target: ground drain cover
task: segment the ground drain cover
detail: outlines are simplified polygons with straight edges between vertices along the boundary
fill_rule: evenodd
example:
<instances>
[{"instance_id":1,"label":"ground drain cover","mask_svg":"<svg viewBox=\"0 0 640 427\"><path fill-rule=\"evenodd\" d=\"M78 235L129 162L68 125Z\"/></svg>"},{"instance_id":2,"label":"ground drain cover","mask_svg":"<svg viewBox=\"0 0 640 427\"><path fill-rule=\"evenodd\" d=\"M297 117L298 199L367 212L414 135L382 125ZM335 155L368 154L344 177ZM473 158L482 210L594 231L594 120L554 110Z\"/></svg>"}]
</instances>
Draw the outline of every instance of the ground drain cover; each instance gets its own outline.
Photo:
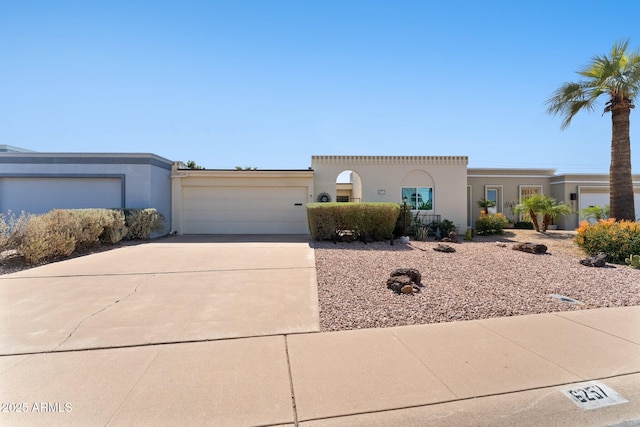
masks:
<instances>
[{"instance_id":1,"label":"ground drain cover","mask_svg":"<svg viewBox=\"0 0 640 427\"><path fill-rule=\"evenodd\" d=\"M576 384L563 388L561 391L579 407L585 410L589 410L626 403L629 401L621 396L614 390L602 383L597 381L591 381L583 383Z\"/></svg>"},{"instance_id":2,"label":"ground drain cover","mask_svg":"<svg viewBox=\"0 0 640 427\"><path fill-rule=\"evenodd\" d=\"M551 294L550 296L554 298L559 299L560 301L572 304L584 305L584 303L580 301L574 299L560 294Z\"/></svg>"}]
</instances>

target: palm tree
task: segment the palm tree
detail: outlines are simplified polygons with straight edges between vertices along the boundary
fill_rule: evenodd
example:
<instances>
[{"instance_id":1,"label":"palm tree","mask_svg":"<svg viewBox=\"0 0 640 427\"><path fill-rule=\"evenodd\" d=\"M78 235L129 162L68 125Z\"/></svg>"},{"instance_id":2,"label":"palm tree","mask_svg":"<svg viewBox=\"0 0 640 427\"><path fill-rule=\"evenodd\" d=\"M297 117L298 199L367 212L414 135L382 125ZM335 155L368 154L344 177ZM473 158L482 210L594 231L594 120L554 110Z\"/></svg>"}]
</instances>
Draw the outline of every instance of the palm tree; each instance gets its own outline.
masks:
<instances>
[{"instance_id":1,"label":"palm tree","mask_svg":"<svg viewBox=\"0 0 640 427\"><path fill-rule=\"evenodd\" d=\"M566 129L575 115L582 110L591 111L595 109L596 100L602 95L608 96L603 113L612 112L612 131L610 177L610 209L611 217L621 220L635 220L634 195L631 168L630 141L630 111L635 107L633 102L640 89L640 51L628 51L629 40L615 42L609 55L595 56L587 66L577 73L586 79L576 82L568 82L560 86L547 101L549 114L565 116L561 128Z\"/></svg>"},{"instance_id":2,"label":"palm tree","mask_svg":"<svg viewBox=\"0 0 640 427\"><path fill-rule=\"evenodd\" d=\"M540 233L541 229L538 221L537 214L543 211L546 203L545 198L548 196L538 195L533 195L524 199L512 209L513 213L518 215L522 214L526 216L525 217L530 219L534 225L534 229Z\"/></svg>"},{"instance_id":3,"label":"palm tree","mask_svg":"<svg viewBox=\"0 0 640 427\"><path fill-rule=\"evenodd\" d=\"M554 199L546 195L537 194L524 199L519 205L514 206L513 211L516 214L523 214L533 222L535 230L539 232L546 232L549 225L559 217L573 213L572 207L561 202L559 203ZM543 218L542 226L540 226L538 219L538 214Z\"/></svg>"},{"instance_id":4,"label":"palm tree","mask_svg":"<svg viewBox=\"0 0 640 427\"><path fill-rule=\"evenodd\" d=\"M546 232L550 224L552 224L561 216L569 215L573 213L572 207L562 202L558 203L555 199L547 198L545 205L544 210L541 212L543 216L543 220L542 231Z\"/></svg>"},{"instance_id":5,"label":"palm tree","mask_svg":"<svg viewBox=\"0 0 640 427\"><path fill-rule=\"evenodd\" d=\"M484 198L477 201L477 205L488 214L489 212L489 208L492 208L496 206L496 202L492 200Z\"/></svg>"}]
</instances>

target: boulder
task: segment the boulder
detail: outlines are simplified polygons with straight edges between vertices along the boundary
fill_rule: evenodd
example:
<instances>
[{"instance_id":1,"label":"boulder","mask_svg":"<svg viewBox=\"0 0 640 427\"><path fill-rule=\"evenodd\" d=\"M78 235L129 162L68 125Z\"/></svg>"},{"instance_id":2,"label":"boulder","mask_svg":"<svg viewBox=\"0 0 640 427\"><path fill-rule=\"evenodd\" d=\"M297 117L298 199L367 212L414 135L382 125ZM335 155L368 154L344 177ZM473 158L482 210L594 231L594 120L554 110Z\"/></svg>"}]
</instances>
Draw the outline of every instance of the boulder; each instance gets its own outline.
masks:
<instances>
[{"instance_id":1,"label":"boulder","mask_svg":"<svg viewBox=\"0 0 640 427\"><path fill-rule=\"evenodd\" d=\"M437 246L433 248L436 251L448 253L456 252L456 251L452 246L444 244L438 244Z\"/></svg>"},{"instance_id":2,"label":"boulder","mask_svg":"<svg viewBox=\"0 0 640 427\"><path fill-rule=\"evenodd\" d=\"M415 269L396 269L391 273L391 277L387 279L387 288L392 290L398 294L412 294L420 291L421 282L421 275L419 271Z\"/></svg>"},{"instance_id":3,"label":"boulder","mask_svg":"<svg viewBox=\"0 0 640 427\"><path fill-rule=\"evenodd\" d=\"M591 267L603 267L606 265L606 261L607 255L604 253L599 253L598 255L588 258L580 260L580 264Z\"/></svg>"},{"instance_id":4,"label":"boulder","mask_svg":"<svg viewBox=\"0 0 640 427\"><path fill-rule=\"evenodd\" d=\"M404 268L402 269L397 269L392 272L390 276L393 278L393 277L404 276L408 276L412 282L413 281L416 285L421 283L421 273L416 269L408 269Z\"/></svg>"},{"instance_id":5,"label":"boulder","mask_svg":"<svg viewBox=\"0 0 640 427\"><path fill-rule=\"evenodd\" d=\"M547 246L542 244L538 244L526 242L524 243L518 243L513 246L512 249L529 253L536 254L545 254L547 250Z\"/></svg>"},{"instance_id":6,"label":"boulder","mask_svg":"<svg viewBox=\"0 0 640 427\"><path fill-rule=\"evenodd\" d=\"M406 285L401 288L401 293L406 294L413 294L414 292L414 287L411 285Z\"/></svg>"}]
</instances>

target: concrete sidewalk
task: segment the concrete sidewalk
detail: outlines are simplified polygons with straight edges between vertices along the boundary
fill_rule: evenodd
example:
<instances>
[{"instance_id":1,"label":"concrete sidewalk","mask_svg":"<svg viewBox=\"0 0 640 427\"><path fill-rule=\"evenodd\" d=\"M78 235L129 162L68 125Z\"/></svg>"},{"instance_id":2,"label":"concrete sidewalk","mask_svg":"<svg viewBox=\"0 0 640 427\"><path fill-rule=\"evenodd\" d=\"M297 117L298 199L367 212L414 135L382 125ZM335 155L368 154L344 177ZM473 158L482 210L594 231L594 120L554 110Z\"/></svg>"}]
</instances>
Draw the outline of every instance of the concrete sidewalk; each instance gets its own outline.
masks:
<instances>
[{"instance_id":1,"label":"concrete sidewalk","mask_svg":"<svg viewBox=\"0 0 640 427\"><path fill-rule=\"evenodd\" d=\"M10 356L0 357L1 402L24 403L27 413L0 413L0 425L209 425L232 426L299 425L307 426L434 425L510 426L515 425L636 425L640 418L640 307L627 307L418 326L325 333L310 333L98 350ZM583 409L562 390L584 388L592 380L617 392L626 402L596 409ZM43 402L49 404L48 411L34 411ZM607 397L602 403L615 402Z\"/></svg>"},{"instance_id":2,"label":"concrete sidewalk","mask_svg":"<svg viewBox=\"0 0 640 427\"><path fill-rule=\"evenodd\" d=\"M35 426L69 425L88 426L169 425L260 426L274 425L329 426L413 425L472 426L553 425L640 425L640 307L611 308L428 325L323 333L319 333L313 252L306 241L217 237L169 239L88 256L0 277L0 425Z\"/></svg>"}]
</instances>

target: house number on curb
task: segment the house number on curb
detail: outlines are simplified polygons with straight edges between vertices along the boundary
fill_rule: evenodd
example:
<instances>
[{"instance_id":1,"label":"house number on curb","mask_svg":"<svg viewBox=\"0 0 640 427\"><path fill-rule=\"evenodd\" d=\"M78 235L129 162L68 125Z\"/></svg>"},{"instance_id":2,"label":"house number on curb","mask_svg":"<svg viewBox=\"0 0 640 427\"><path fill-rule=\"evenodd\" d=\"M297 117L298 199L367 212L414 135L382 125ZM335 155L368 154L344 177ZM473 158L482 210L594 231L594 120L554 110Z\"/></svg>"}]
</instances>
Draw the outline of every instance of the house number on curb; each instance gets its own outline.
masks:
<instances>
[{"instance_id":1,"label":"house number on curb","mask_svg":"<svg viewBox=\"0 0 640 427\"><path fill-rule=\"evenodd\" d=\"M585 410L595 409L629 402L621 396L614 390L602 383L594 381L570 385L560 390L579 407Z\"/></svg>"}]
</instances>

